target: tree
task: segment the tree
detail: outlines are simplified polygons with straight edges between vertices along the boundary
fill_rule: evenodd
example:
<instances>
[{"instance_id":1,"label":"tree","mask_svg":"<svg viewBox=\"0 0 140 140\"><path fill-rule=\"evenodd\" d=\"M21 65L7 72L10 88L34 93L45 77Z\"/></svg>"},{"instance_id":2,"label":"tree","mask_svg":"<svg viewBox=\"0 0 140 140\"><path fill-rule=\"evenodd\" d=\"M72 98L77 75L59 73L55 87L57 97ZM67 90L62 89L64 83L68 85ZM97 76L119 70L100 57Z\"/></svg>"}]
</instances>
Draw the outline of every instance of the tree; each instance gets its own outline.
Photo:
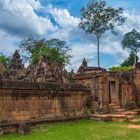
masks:
<instances>
[{"instance_id":1,"label":"tree","mask_svg":"<svg viewBox=\"0 0 140 140\"><path fill-rule=\"evenodd\" d=\"M55 39L47 40L43 38L33 37L35 36L31 36L28 38L23 40L20 45L20 49L22 52L26 52L27 55L24 55L24 59L29 60L31 64L32 63L37 63L42 54L44 56L49 60L52 61L57 61L63 68L66 64L70 64L69 63L71 57L72 56L68 54L68 52L70 49L70 48L65 41L62 41L58 39Z\"/></svg>"},{"instance_id":2,"label":"tree","mask_svg":"<svg viewBox=\"0 0 140 140\"><path fill-rule=\"evenodd\" d=\"M8 67L10 62L10 58L6 56L2 53L0 53L0 64L1 62L4 67L4 69L2 70L4 74L6 74L8 70Z\"/></svg>"},{"instance_id":3,"label":"tree","mask_svg":"<svg viewBox=\"0 0 140 140\"><path fill-rule=\"evenodd\" d=\"M135 55L135 61L134 61L136 64L137 60L137 53L139 52L140 44L140 33L138 32L134 29L133 30L125 34L121 43L122 44L122 48L125 50L126 48L128 50Z\"/></svg>"},{"instance_id":4,"label":"tree","mask_svg":"<svg viewBox=\"0 0 140 140\"><path fill-rule=\"evenodd\" d=\"M114 27L121 25L124 23L125 19L123 16L123 9L121 8L115 9L111 7L106 5L106 1L103 1L99 2L91 0L87 6L88 7L83 7L81 10L81 22L79 23L79 27L84 30L86 31L84 32L91 34L95 34L95 35L97 39L97 47L98 63L98 67L100 67L100 58L99 51L100 39L101 37L106 31L111 30L112 33L116 35L117 32L114 31Z\"/></svg>"},{"instance_id":5,"label":"tree","mask_svg":"<svg viewBox=\"0 0 140 140\"><path fill-rule=\"evenodd\" d=\"M129 56L121 65L122 67L127 66L132 66L135 62L135 55L132 51ZM137 55L136 57L136 61L140 60L139 59Z\"/></svg>"}]
</instances>

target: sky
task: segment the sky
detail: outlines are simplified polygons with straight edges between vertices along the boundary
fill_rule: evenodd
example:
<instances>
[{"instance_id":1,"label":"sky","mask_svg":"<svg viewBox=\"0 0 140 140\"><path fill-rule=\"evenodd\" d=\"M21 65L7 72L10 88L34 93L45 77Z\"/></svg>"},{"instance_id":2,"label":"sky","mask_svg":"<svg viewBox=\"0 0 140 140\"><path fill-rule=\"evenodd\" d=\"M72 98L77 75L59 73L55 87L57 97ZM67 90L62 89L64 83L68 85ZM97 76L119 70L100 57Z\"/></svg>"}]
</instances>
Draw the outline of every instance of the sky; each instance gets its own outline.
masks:
<instances>
[{"instance_id":1,"label":"sky","mask_svg":"<svg viewBox=\"0 0 140 140\"><path fill-rule=\"evenodd\" d=\"M31 34L47 38L45 39L57 38L66 41L70 45L72 50L69 53L73 56L71 60L71 65L65 67L69 70L73 69L76 71L80 65L83 58L85 57L88 61L88 65L93 66L97 66L97 56L96 39L94 35L90 34L86 34L83 30L79 29L78 25L80 21L80 12L81 8L87 4L90 0L28 0L0 0L0 52L8 56L12 55L17 48L18 50L21 40L27 38ZM106 0L107 4L115 8L122 7L124 8L124 16L127 17L126 21L123 25L116 28L116 32L117 30L119 35L115 36L109 32L107 32L102 36L100 44L101 67L106 68L118 65L124 61L128 57L129 53L127 50L122 50L121 42L124 34L134 29L140 32L140 0ZM140 56L140 52L138 55Z\"/></svg>"}]
</instances>

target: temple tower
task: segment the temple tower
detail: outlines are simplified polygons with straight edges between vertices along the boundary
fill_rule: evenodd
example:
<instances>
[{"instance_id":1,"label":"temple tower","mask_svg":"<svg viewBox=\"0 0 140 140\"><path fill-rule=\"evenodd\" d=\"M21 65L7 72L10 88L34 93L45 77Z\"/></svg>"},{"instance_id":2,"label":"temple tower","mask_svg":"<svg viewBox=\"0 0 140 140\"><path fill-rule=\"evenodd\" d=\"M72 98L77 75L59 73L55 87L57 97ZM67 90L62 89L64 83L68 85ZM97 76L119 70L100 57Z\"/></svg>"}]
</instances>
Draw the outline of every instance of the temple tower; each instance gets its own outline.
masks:
<instances>
[{"instance_id":1,"label":"temple tower","mask_svg":"<svg viewBox=\"0 0 140 140\"><path fill-rule=\"evenodd\" d=\"M22 58L21 60L20 55L16 49L15 53L14 53L9 66L8 77L10 79L14 80L18 80L18 76L21 71L22 69L23 71L24 65L22 63Z\"/></svg>"}]
</instances>

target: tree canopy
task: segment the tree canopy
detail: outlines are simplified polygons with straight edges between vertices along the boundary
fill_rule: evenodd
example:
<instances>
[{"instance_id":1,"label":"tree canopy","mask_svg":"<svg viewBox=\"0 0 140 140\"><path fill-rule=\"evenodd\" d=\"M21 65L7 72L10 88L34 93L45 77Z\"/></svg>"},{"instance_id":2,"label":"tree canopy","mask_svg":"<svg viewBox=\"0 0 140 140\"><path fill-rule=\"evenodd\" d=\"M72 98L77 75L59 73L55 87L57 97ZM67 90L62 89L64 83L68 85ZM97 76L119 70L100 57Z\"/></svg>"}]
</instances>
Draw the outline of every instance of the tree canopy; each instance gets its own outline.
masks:
<instances>
[{"instance_id":1,"label":"tree canopy","mask_svg":"<svg viewBox=\"0 0 140 140\"><path fill-rule=\"evenodd\" d=\"M23 40L20 45L20 50L23 52L27 52L23 54L29 53L26 55L24 55L24 59L25 58L31 62L29 63L34 63L38 62L39 59L42 55L46 57L48 60L52 61L56 61L63 67L69 63L71 57L72 56L68 54L68 52L70 49L66 42L58 39L53 39L47 40L43 38L40 38L31 36L28 38Z\"/></svg>"},{"instance_id":2,"label":"tree canopy","mask_svg":"<svg viewBox=\"0 0 140 140\"><path fill-rule=\"evenodd\" d=\"M130 53L134 54L135 56L135 62L134 60L135 64L137 60L137 53L139 52L140 46L140 33L134 29L133 30L125 34L121 43L122 44L122 48L125 50L126 49L130 51Z\"/></svg>"},{"instance_id":3,"label":"tree canopy","mask_svg":"<svg viewBox=\"0 0 140 140\"><path fill-rule=\"evenodd\" d=\"M98 67L100 67L99 47L99 40L102 35L103 34L110 29L113 34L117 34L116 33L114 29L115 27L123 24L125 20L125 18L123 16L123 9L121 8L115 9L109 6L107 6L106 1L102 1L98 2L94 0L91 0L85 8L84 6L81 10L81 22L79 23L79 27L84 30L86 31L84 32L91 34L95 34L97 39L97 44L98 62Z\"/></svg>"},{"instance_id":4,"label":"tree canopy","mask_svg":"<svg viewBox=\"0 0 140 140\"><path fill-rule=\"evenodd\" d=\"M122 67L127 66L132 66L135 62L135 55L132 51L129 56L121 65ZM140 60L139 59L137 55L136 57L136 61Z\"/></svg>"},{"instance_id":5,"label":"tree canopy","mask_svg":"<svg viewBox=\"0 0 140 140\"><path fill-rule=\"evenodd\" d=\"M7 72L10 60L10 58L6 56L2 53L0 53L0 63L2 63L4 67L3 71L5 75L6 71Z\"/></svg>"}]
</instances>

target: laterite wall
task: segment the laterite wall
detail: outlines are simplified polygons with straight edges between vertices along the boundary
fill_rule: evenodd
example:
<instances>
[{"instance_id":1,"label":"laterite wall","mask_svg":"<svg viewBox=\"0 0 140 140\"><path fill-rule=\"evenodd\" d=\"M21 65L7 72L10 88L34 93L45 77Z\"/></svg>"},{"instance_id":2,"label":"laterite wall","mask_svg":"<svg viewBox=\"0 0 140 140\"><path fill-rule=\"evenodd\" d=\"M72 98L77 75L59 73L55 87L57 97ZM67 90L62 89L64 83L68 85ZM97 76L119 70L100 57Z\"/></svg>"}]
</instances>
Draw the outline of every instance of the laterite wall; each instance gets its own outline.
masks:
<instances>
[{"instance_id":1,"label":"laterite wall","mask_svg":"<svg viewBox=\"0 0 140 140\"><path fill-rule=\"evenodd\" d=\"M54 120L58 118L62 118L60 119L66 118L84 116L86 111L86 105L87 97L88 99L90 93L89 92L84 86L77 84L67 84L47 83L27 82L17 81L1 80L0 83L0 124L6 123L7 124L14 123L22 121L32 122L37 121L46 121L52 119Z\"/></svg>"}]
</instances>

